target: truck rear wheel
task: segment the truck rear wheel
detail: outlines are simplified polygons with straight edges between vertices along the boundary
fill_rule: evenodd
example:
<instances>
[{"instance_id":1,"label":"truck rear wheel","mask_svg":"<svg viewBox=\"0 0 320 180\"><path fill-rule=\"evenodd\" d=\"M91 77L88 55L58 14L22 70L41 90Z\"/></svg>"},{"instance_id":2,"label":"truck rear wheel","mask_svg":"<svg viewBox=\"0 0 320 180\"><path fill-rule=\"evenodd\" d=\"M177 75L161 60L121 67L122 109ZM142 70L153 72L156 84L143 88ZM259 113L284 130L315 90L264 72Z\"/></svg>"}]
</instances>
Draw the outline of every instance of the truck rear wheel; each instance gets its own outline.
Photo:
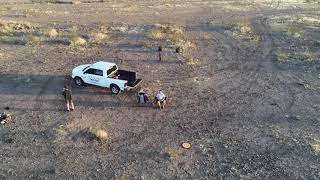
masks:
<instances>
[{"instance_id":1,"label":"truck rear wheel","mask_svg":"<svg viewBox=\"0 0 320 180\"><path fill-rule=\"evenodd\" d=\"M119 94L120 90L120 88L116 85L113 84L110 86L112 94Z\"/></svg>"}]
</instances>

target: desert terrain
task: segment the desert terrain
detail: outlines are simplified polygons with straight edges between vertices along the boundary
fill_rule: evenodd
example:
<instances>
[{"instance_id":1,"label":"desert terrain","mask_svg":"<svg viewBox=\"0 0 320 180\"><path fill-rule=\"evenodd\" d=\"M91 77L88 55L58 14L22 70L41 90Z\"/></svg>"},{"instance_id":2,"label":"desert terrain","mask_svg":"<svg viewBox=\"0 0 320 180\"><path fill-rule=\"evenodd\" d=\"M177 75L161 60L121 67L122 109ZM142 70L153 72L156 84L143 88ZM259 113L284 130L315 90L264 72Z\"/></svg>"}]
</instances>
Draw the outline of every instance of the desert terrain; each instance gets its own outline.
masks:
<instances>
[{"instance_id":1,"label":"desert terrain","mask_svg":"<svg viewBox=\"0 0 320 180\"><path fill-rule=\"evenodd\" d=\"M13 119L0 127L0 179L213 179L320 179L320 0L247 0L243 1L225 0L103 0L0 0L0 112L12 113ZM136 71L143 81L139 89L114 95L107 89L91 86L76 87L71 78L71 69L82 64L93 63L100 60L115 62L120 68ZM136 93L140 88L145 89L152 100L156 90L162 89L168 97L168 105L161 111L150 104L142 108L136 104ZM61 89L66 84L71 84L76 109L70 113L66 111ZM109 136L102 139L92 132L92 128L106 132ZM163 60L159 63L157 49L160 44L163 48ZM187 150L181 147L181 142L188 142L193 146ZM174 52L177 47L181 49L180 53Z\"/></svg>"}]
</instances>

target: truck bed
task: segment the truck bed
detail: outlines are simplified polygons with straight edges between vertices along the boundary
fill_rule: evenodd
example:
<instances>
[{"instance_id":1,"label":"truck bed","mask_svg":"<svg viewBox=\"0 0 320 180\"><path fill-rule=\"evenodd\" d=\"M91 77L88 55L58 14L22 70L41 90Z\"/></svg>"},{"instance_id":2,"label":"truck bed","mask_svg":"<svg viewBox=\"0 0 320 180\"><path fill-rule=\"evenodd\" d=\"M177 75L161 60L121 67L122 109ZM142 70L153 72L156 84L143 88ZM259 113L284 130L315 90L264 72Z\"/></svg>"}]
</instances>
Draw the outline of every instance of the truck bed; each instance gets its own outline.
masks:
<instances>
[{"instance_id":1,"label":"truck bed","mask_svg":"<svg viewBox=\"0 0 320 180\"><path fill-rule=\"evenodd\" d=\"M125 70L119 70L117 71L118 77L118 79L123 80L127 80L128 82L128 86L133 87L137 86L142 80L143 79L137 79L136 76L136 72L129 71Z\"/></svg>"}]
</instances>

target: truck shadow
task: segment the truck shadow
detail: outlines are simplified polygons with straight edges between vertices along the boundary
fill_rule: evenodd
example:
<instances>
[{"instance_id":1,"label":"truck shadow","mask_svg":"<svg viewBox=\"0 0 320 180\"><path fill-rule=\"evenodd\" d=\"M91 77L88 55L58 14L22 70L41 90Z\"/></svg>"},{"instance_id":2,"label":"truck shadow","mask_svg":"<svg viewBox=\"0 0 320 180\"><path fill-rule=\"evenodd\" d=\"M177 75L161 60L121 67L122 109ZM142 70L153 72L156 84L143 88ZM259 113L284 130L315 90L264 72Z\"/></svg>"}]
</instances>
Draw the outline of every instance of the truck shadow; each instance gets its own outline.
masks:
<instances>
[{"instance_id":1,"label":"truck shadow","mask_svg":"<svg viewBox=\"0 0 320 180\"><path fill-rule=\"evenodd\" d=\"M64 85L68 85L72 88L73 94L91 95L112 95L109 89L95 86L91 85L85 85L80 87L75 85L73 81L70 76L64 75L59 76L53 75L47 75L13 74L0 74L0 95L29 95L33 96L56 95L61 95L62 90Z\"/></svg>"},{"instance_id":2,"label":"truck shadow","mask_svg":"<svg viewBox=\"0 0 320 180\"><path fill-rule=\"evenodd\" d=\"M0 100L1 108L5 108L8 106L10 110L25 111L64 111L64 101L62 95L62 88L66 83L72 87L74 102L77 107L85 107L83 108L91 107L96 108L125 107L137 107L135 96L135 92L120 93L119 95L112 95L110 90L90 85L78 87L73 83L71 78L67 76L43 75L15 74L0 74L0 94L1 96ZM91 96L98 96L97 100L92 100Z\"/></svg>"}]
</instances>

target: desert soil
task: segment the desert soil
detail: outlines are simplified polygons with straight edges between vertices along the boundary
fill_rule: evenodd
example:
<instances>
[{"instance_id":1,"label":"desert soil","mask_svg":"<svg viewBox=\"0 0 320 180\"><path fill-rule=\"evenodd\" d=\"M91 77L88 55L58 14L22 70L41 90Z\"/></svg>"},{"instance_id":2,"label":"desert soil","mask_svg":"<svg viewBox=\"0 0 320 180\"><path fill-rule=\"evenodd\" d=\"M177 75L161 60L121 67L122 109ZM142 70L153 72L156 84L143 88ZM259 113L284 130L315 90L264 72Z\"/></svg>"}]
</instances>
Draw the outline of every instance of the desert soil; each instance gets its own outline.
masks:
<instances>
[{"instance_id":1,"label":"desert soil","mask_svg":"<svg viewBox=\"0 0 320 180\"><path fill-rule=\"evenodd\" d=\"M23 0L10 2L2 0L0 4L0 22L18 25L11 36L0 38L0 110L14 115L14 120L0 126L0 179L320 179L320 53L320 5L315 1L229 1L189 0L167 1L116 1L94 2L87 1L70 3L33 1ZM99 60L116 62L120 67L135 71L143 80L142 87L147 89L151 99L159 88L168 95L168 105L163 111L149 105L140 108L136 103L136 90L112 95L110 90L92 86L76 87L69 76L75 66L86 63L93 63ZM174 23L184 27L185 34L195 46L176 55L173 48L164 46L162 63L157 61L156 47L163 42L146 38L145 32L155 24ZM106 28L110 39L107 43L77 47L70 45L66 35L76 30L87 40L91 29L98 25ZM65 83L71 83L76 110L66 113L61 92ZM89 136L85 131L90 127L101 128L109 134L108 141L100 141ZM55 28L61 37L51 38L43 37L40 32L45 28ZM41 38L40 43L26 43L18 38L30 33ZM181 149L181 142L191 142L191 149ZM142 40L151 43L151 47L141 47ZM194 65L186 62L191 58L199 60ZM239 28L231 28L240 24Z\"/></svg>"}]
</instances>

